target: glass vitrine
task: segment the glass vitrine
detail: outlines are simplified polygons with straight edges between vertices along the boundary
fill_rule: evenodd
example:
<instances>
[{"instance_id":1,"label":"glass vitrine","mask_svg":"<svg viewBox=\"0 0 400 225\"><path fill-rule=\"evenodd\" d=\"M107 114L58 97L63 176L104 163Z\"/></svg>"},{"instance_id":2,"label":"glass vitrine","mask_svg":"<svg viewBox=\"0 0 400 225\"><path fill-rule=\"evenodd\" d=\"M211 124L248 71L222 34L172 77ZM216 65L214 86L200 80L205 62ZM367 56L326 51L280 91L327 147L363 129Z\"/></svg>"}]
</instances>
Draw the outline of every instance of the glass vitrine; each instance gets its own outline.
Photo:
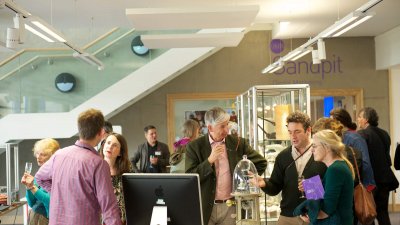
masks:
<instances>
[{"instance_id":1,"label":"glass vitrine","mask_svg":"<svg viewBox=\"0 0 400 225\"><path fill-rule=\"evenodd\" d=\"M238 113L239 133L242 137L248 139L252 147L265 157L268 163L264 176L269 177L273 170L275 159L278 153L290 145L290 140L286 125L286 118L291 112L300 111L310 115L310 88L308 84L294 84L292 85L264 85L251 87L248 91L236 97L236 104ZM280 195L276 196L262 195L260 201L260 214L262 220L275 221L278 219L280 212Z\"/></svg>"}]
</instances>

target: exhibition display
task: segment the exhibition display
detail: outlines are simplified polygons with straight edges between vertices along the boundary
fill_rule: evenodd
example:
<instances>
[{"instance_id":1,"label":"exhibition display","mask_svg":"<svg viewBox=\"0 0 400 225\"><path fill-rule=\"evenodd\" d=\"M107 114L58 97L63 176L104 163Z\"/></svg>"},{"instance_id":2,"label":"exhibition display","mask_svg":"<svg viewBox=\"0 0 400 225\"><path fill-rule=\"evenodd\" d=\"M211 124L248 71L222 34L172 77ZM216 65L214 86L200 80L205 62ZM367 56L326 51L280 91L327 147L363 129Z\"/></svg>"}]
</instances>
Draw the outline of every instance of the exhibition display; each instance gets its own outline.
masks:
<instances>
[{"instance_id":1,"label":"exhibition display","mask_svg":"<svg viewBox=\"0 0 400 225\"><path fill-rule=\"evenodd\" d=\"M290 145L290 138L286 126L286 118L291 112L300 111L310 115L310 88L308 84L294 84L292 85L270 85L254 86L244 93L236 97L236 105L238 113L239 135L243 138L248 139L251 146L267 159L268 165L266 170L263 175L266 179L271 175L274 165L275 159L278 153ZM280 214L280 194L276 196L271 196L265 195L262 191L260 199L260 216L262 221L276 221Z\"/></svg>"}]
</instances>

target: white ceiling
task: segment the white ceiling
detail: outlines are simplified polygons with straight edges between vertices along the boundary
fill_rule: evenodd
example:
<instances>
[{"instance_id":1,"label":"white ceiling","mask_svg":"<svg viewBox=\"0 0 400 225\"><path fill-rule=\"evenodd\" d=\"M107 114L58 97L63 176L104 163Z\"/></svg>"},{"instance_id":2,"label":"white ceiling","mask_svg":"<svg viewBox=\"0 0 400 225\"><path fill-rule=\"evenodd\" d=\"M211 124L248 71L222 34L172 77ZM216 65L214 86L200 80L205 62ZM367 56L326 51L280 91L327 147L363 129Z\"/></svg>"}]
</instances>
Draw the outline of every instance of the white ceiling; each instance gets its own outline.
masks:
<instances>
[{"instance_id":1,"label":"white ceiling","mask_svg":"<svg viewBox=\"0 0 400 225\"><path fill-rule=\"evenodd\" d=\"M338 20L367 2L367 0L240 0L122 0L15 0L14 2L33 14L40 17L65 34L67 38L83 45L104 33L115 27L133 27L124 13L126 8L165 7L177 8L190 7L211 7L217 5L224 5L255 4L260 5L260 10L253 24L253 29L266 29L281 21L290 21L287 31L280 34L278 38L305 38L314 36ZM376 36L394 28L400 24L400 0L384 0L370 10L376 12L376 16L342 36ZM0 9L0 30L2 34L0 41L5 42L5 31L8 26L12 26L12 11L8 9ZM45 45L45 41L37 38ZM78 42L87 41L84 43Z\"/></svg>"}]
</instances>

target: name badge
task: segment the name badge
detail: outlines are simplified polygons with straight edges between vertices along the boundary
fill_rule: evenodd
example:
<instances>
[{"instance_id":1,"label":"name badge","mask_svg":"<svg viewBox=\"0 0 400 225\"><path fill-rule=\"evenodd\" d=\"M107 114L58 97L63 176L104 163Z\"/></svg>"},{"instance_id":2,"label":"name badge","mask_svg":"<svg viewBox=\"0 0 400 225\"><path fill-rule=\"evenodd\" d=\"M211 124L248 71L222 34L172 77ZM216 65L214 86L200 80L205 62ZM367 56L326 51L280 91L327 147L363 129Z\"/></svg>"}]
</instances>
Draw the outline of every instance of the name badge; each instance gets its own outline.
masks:
<instances>
[{"instance_id":1,"label":"name badge","mask_svg":"<svg viewBox=\"0 0 400 225\"><path fill-rule=\"evenodd\" d=\"M156 151L155 154L157 156L161 156L161 151Z\"/></svg>"}]
</instances>

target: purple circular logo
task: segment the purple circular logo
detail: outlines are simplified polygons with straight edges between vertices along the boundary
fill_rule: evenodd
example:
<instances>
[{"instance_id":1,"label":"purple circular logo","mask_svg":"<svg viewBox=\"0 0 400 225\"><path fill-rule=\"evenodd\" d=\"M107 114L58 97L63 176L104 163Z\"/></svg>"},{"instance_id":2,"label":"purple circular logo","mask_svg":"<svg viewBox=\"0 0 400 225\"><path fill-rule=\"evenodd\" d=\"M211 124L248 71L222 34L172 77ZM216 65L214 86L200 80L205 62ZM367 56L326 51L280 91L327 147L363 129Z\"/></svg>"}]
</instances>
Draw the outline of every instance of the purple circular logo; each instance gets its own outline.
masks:
<instances>
[{"instance_id":1,"label":"purple circular logo","mask_svg":"<svg viewBox=\"0 0 400 225\"><path fill-rule=\"evenodd\" d=\"M281 53L284 49L284 44L282 40L280 39L272 39L270 43L270 48L273 53L277 54Z\"/></svg>"}]
</instances>

